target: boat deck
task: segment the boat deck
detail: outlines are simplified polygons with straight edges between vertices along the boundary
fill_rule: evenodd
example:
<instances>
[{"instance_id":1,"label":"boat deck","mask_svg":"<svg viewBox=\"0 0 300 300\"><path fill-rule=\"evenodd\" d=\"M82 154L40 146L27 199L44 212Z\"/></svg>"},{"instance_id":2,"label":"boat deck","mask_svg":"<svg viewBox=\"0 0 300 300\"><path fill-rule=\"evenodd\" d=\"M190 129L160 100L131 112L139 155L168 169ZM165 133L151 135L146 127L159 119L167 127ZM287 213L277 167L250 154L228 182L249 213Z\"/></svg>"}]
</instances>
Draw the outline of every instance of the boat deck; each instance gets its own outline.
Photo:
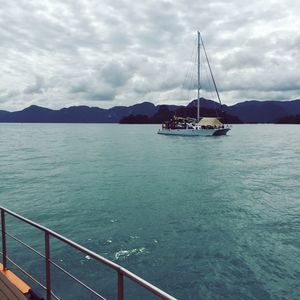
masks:
<instances>
[{"instance_id":1,"label":"boat deck","mask_svg":"<svg viewBox=\"0 0 300 300\"><path fill-rule=\"evenodd\" d=\"M124 279L129 280L137 286L144 289L147 292L160 299L169 300L176 300L175 298L131 272L117 264L82 246L47 228L23 217L11 211L0 206L2 241L0 260L2 255L2 264L0 264L0 300L13 300L17 299L24 300L63 299L63 295L69 295L74 292L68 289L60 291L60 297L56 296L55 292L51 286L51 275L55 276L55 272L60 271L71 279L82 289L95 299L106 299L98 291L93 289L72 274L50 259L50 253L52 253L50 247L50 239L59 241L81 253L88 256L97 262L108 267L115 272L114 280L116 286L117 300L124 300ZM7 237L21 244L31 251L43 258L45 263L43 283L22 268L13 261L13 255L11 249L8 257L7 254L6 239ZM45 244L44 253L38 251L6 230L6 216L16 219L24 223L31 225L31 228L35 228L44 234L43 240ZM8 269L6 269L12 267L16 274L23 273L24 277L26 276L33 282L41 288L37 291L33 290L23 281ZM24 254L24 260L28 258ZM42 296L38 295L42 290Z\"/></svg>"},{"instance_id":2,"label":"boat deck","mask_svg":"<svg viewBox=\"0 0 300 300\"><path fill-rule=\"evenodd\" d=\"M3 267L1 263L0 265L0 299L3 300L28 300L28 299L24 294L28 292L29 291L29 287L22 281L11 272L11 271L7 270L3 271Z\"/></svg>"}]
</instances>

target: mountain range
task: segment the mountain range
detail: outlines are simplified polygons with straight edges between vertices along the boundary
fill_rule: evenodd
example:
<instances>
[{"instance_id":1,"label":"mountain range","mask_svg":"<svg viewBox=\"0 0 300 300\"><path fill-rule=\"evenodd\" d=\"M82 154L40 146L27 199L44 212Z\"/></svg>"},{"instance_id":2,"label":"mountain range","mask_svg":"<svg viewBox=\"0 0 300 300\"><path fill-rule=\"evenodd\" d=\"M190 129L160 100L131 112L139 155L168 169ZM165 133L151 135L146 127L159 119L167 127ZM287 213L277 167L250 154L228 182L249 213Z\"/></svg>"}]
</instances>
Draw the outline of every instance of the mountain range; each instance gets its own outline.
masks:
<instances>
[{"instance_id":1,"label":"mountain range","mask_svg":"<svg viewBox=\"0 0 300 300\"><path fill-rule=\"evenodd\" d=\"M98 107L76 106L54 110L34 105L19 111L12 112L0 110L0 122L33 123L131 123L159 123L168 119L172 115L193 117L196 113L196 100L194 100L186 106L170 105L155 105L149 102L145 102L126 107L127 106L117 106L107 109L103 109ZM220 104L211 100L201 99L200 101L202 114L206 116L222 116L229 123L299 123L300 109L300 100L282 101L259 101L255 100L242 102L229 106Z\"/></svg>"}]
</instances>

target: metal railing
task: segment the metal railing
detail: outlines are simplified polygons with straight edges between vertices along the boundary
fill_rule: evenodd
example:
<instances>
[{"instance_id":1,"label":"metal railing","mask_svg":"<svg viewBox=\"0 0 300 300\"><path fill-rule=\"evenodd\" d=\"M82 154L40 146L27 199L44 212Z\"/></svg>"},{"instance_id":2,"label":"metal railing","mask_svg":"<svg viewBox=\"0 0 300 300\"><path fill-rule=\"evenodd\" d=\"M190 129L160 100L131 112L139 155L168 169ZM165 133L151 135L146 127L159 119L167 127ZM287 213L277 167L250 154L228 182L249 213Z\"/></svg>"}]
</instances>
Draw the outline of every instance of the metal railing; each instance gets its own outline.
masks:
<instances>
[{"instance_id":1,"label":"metal railing","mask_svg":"<svg viewBox=\"0 0 300 300\"><path fill-rule=\"evenodd\" d=\"M117 293L117 300L124 300L124 276L161 299L171 300L175 300L177 299L161 290L143 279L117 264L78 244L49 229L19 215L3 207L0 207L1 213L2 250L2 258L3 270L7 269L7 262L11 263L20 271L28 277L45 291L47 300L56 299L60 300L53 292L51 288L51 266L53 266L59 270L100 299L106 299L90 287L84 283L50 259L51 250L50 247L50 237L55 238L95 260L107 266L111 269L117 272L117 281L116 285ZM45 285L44 285L14 262L7 254L6 239L7 236L24 246L44 259L45 267ZM44 232L44 236L45 254L41 253L17 238L6 231L6 224L5 220L6 214L7 214Z\"/></svg>"}]
</instances>

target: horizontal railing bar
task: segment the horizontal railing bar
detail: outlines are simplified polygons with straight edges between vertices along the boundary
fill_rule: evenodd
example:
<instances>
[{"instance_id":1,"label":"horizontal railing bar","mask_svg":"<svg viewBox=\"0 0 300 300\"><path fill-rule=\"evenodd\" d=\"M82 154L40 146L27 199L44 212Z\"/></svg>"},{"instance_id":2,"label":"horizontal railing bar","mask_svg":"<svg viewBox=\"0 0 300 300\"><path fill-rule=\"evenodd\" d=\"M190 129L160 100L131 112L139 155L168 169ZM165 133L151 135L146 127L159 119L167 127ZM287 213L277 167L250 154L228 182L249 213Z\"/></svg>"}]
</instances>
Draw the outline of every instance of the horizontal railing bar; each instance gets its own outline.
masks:
<instances>
[{"instance_id":1,"label":"horizontal railing bar","mask_svg":"<svg viewBox=\"0 0 300 300\"><path fill-rule=\"evenodd\" d=\"M38 255L43 258L45 258L45 256L41 253L36 250L24 242L20 240L14 236L10 234L7 231L6 234L7 235L13 239L26 247L30 250L37 254Z\"/></svg>"},{"instance_id":2,"label":"horizontal railing bar","mask_svg":"<svg viewBox=\"0 0 300 300\"><path fill-rule=\"evenodd\" d=\"M7 256L8 261L10 262L18 269L28 277L34 282L39 285L39 286L45 290L46 289L44 285L42 284L36 279L32 276L26 271L22 268L20 266Z\"/></svg>"},{"instance_id":3,"label":"horizontal railing bar","mask_svg":"<svg viewBox=\"0 0 300 300\"><path fill-rule=\"evenodd\" d=\"M51 295L57 300L61 300L61 298L57 297L51 290Z\"/></svg>"},{"instance_id":4,"label":"horizontal railing bar","mask_svg":"<svg viewBox=\"0 0 300 300\"><path fill-rule=\"evenodd\" d=\"M87 255L96 260L111 268L129 278L133 281L159 297L162 299L175 300L177 299L156 287L150 283L131 272L115 263L84 247L74 242L51 230L47 228L17 214L1 206L0 205L0 209L4 211L10 215L30 225L45 232L63 242Z\"/></svg>"},{"instance_id":5,"label":"horizontal railing bar","mask_svg":"<svg viewBox=\"0 0 300 300\"><path fill-rule=\"evenodd\" d=\"M106 265L117 271L120 269L120 266L114 263L103 257L92 251L91 251L84 247L72 241L53 231L47 228L17 214L5 208L1 207L5 212L26 223L36 228L48 233L52 236L64 242L74 248L88 255L96 260L101 262Z\"/></svg>"},{"instance_id":6,"label":"horizontal railing bar","mask_svg":"<svg viewBox=\"0 0 300 300\"><path fill-rule=\"evenodd\" d=\"M96 296L103 300L107 300L103 296L99 294L87 285L78 279L73 275L54 262L50 260L50 263L57 268L62 272L71 278L79 284L88 290Z\"/></svg>"},{"instance_id":7,"label":"horizontal railing bar","mask_svg":"<svg viewBox=\"0 0 300 300\"><path fill-rule=\"evenodd\" d=\"M15 267L25 275L38 285L44 290L46 290L46 287L42 284L36 279L32 276L26 271L22 268L15 262L7 256L7 260L15 266L13 267ZM51 294L56 298L54 299L60 300L60 298L58 298L52 291Z\"/></svg>"},{"instance_id":8,"label":"horizontal railing bar","mask_svg":"<svg viewBox=\"0 0 300 300\"><path fill-rule=\"evenodd\" d=\"M61 271L68 276L87 289L92 293L101 299L106 300L106 298L105 298L96 292L88 286L74 276L70 273L51 260L49 258L50 263ZM45 256L27 244L23 242L17 238L7 232L6 233L7 235L13 239L26 247L38 255L44 258L45 258Z\"/></svg>"},{"instance_id":9,"label":"horizontal railing bar","mask_svg":"<svg viewBox=\"0 0 300 300\"><path fill-rule=\"evenodd\" d=\"M145 288L149 291L156 295L162 299L167 300L177 300L176 298L163 291L150 283L131 272L125 269L126 273L123 273L125 276L141 286Z\"/></svg>"}]
</instances>

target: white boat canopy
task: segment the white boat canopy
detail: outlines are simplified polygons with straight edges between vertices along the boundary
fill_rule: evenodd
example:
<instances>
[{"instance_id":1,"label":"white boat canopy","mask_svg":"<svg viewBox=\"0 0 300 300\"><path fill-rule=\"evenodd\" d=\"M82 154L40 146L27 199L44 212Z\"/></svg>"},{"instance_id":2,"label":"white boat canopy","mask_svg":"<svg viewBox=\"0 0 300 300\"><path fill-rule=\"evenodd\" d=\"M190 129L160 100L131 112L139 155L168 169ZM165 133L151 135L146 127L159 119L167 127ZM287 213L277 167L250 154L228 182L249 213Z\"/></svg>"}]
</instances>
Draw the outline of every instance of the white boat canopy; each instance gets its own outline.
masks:
<instances>
[{"instance_id":1,"label":"white boat canopy","mask_svg":"<svg viewBox=\"0 0 300 300\"><path fill-rule=\"evenodd\" d=\"M197 125L202 126L221 126L223 125L219 120L218 118L212 117L203 117L198 123Z\"/></svg>"}]
</instances>

